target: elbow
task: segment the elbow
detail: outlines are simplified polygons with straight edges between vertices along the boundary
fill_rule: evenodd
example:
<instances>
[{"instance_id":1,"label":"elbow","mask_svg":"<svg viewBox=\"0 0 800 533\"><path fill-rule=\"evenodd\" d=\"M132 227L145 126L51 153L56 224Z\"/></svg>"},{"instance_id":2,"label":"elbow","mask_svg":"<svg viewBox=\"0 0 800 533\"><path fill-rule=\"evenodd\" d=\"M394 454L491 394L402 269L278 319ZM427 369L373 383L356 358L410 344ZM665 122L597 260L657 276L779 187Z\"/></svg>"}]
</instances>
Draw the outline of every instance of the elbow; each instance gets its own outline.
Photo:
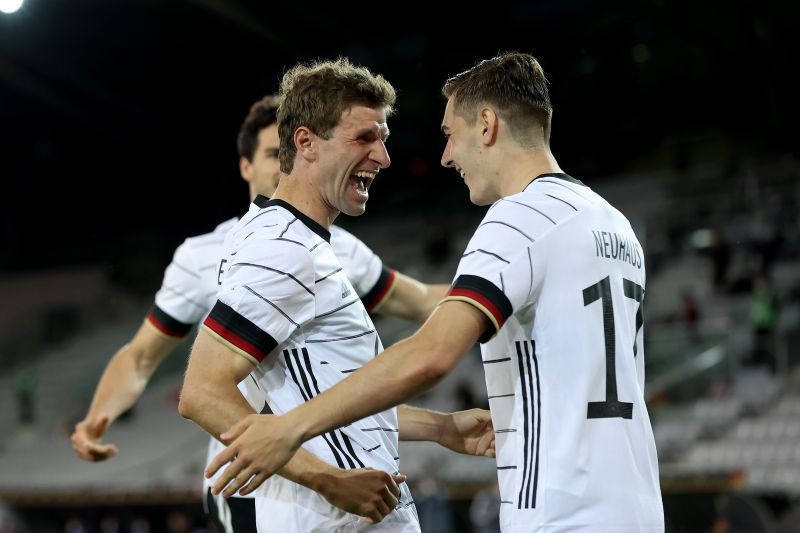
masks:
<instances>
[{"instance_id":1,"label":"elbow","mask_svg":"<svg viewBox=\"0 0 800 533\"><path fill-rule=\"evenodd\" d=\"M438 384L449 372L440 365L434 364L429 364L419 370L417 382L426 390Z\"/></svg>"},{"instance_id":2,"label":"elbow","mask_svg":"<svg viewBox=\"0 0 800 533\"><path fill-rule=\"evenodd\" d=\"M195 420L196 415L200 409L198 396L195 392L193 388L185 383L181 391L178 406L179 415L189 420Z\"/></svg>"},{"instance_id":3,"label":"elbow","mask_svg":"<svg viewBox=\"0 0 800 533\"><path fill-rule=\"evenodd\" d=\"M436 385L452 371L454 366L451 362L454 359L446 353L434 350L430 350L427 354L422 365L418 366L417 378L418 382L426 389Z\"/></svg>"}]
</instances>

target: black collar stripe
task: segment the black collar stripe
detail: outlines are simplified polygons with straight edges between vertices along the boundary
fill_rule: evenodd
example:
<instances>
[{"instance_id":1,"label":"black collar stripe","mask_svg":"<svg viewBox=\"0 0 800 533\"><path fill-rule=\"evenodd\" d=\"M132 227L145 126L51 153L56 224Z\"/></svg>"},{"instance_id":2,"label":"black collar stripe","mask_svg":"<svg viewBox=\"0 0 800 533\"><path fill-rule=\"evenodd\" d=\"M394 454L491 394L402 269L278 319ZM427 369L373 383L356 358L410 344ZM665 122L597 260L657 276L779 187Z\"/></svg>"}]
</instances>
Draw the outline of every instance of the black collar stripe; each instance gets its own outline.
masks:
<instances>
[{"instance_id":1,"label":"black collar stripe","mask_svg":"<svg viewBox=\"0 0 800 533\"><path fill-rule=\"evenodd\" d=\"M579 180L572 177L565 173L544 173L546 174L541 174L532 179L528 186L536 180L540 178L548 177L552 177L566 181L583 186L587 186L583 182Z\"/></svg>"},{"instance_id":2,"label":"black collar stripe","mask_svg":"<svg viewBox=\"0 0 800 533\"><path fill-rule=\"evenodd\" d=\"M258 195L253 202L261 209L271 206L278 206L284 208L295 216L305 225L311 230L317 234L330 244L331 233L318 223L300 211L290 204L282 200L276 199L271 200L262 195Z\"/></svg>"}]
</instances>

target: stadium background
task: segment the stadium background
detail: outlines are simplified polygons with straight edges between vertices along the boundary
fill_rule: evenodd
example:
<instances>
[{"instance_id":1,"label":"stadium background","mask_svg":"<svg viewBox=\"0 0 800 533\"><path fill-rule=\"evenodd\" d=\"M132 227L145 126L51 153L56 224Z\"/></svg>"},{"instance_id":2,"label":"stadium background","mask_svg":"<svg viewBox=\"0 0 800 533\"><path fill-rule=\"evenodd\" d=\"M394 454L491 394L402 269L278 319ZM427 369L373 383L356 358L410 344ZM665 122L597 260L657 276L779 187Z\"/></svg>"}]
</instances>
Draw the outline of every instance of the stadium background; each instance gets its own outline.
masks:
<instances>
[{"instance_id":1,"label":"stadium background","mask_svg":"<svg viewBox=\"0 0 800 533\"><path fill-rule=\"evenodd\" d=\"M186 236L202 233L243 210L247 187L239 177L234 137L252 101L275 89L283 71L297 61L344 55L385 75L398 89L397 114L390 120L392 165L374 185L366 216L336 221L359 236L390 264L425 281L447 282L465 242L485 210L469 205L467 191L454 172L441 168L441 85L447 77L505 49L533 52L549 75L554 109L552 148L563 169L602 193L631 218L648 255L646 329L650 407L659 444L668 531L763 531L766 526L800 531L800 404L797 375L800 268L798 121L796 70L798 4L791 2L690 2L686 0L518 2L473 7L416 3L351 5L310 3L271 5L253 0L87 1L27 0L19 12L0 15L0 218L2 222L0 340L0 526L16 522L19 531L154 531L202 528L195 492L200 479L197 458L179 446L204 441L198 429L178 418L174 407L184 356L173 355L154 378L152 389L108 439L120 445L122 455L106 465L84 465L70 455L67 433L86 406L105 360L133 333L147 308L174 249ZM404 454L403 469L419 475L412 486L431 531L492 531L492 465L412 445ZM484 401L480 365L465 361L456 376L416 403L447 409ZM382 319L377 323L387 342L411 332L408 324Z\"/></svg>"}]
</instances>

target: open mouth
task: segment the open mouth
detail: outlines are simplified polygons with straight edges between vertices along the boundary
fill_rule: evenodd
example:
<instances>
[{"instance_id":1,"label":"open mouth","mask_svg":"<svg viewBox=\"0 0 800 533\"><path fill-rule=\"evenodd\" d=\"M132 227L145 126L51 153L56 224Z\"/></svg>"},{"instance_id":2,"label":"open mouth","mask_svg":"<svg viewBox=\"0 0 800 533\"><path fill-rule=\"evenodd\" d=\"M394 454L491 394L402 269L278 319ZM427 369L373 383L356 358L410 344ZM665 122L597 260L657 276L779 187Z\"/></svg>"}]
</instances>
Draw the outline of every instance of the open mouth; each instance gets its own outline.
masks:
<instances>
[{"instance_id":1,"label":"open mouth","mask_svg":"<svg viewBox=\"0 0 800 533\"><path fill-rule=\"evenodd\" d=\"M367 195L368 190L376 176L378 172L363 171L359 171L351 174L350 180L357 192L363 195Z\"/></svg>"}]
</instances>

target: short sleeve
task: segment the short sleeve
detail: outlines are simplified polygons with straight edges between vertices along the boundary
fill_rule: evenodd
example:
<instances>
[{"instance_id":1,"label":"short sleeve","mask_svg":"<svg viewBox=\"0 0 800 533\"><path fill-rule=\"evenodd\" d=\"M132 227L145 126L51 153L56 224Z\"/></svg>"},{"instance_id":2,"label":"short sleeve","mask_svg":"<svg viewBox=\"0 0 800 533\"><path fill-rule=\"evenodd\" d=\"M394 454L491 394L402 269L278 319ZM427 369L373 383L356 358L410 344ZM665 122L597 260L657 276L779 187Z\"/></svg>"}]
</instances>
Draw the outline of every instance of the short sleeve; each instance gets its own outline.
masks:
<instances>
[{"instance_id":1,"label":"short sleeve","mask_svg":"<svg viewBox=\"0 0 800 533\"><path fill-rule=\"evenodd\" d=\"M155 297L155 304L147 317L148 322L164 335L176 338L183 338L206 314L209 310L213 301L209 297L208 291L203 282L202 274L197 266L197 262L193 256L192 248L185 242L176 249L171 262L165 271L161 286Z\"/></svg>"},{"instance_id":2,"label":"short sleeve","mask_svg":"<svg viewBox=\"0 0 800 533\"><path fill-rule=\"evenodd\" d=\"M213 336L256 364L264 360L275 347L285 341L301 326L314 318L315 311L314 288L314 266L309 250L290 241L254 237L229 258L215 305L203 325Z\"/></svg>"},{"instance_id":3,"label":"short sleeve","mask_svg":"<svg viewBox=\"0 0 800 533\"><path fill-rule=\"evenodd\" d=\"M513 220L503 216L503 209L495 208L489 212L471 239L460 261L453 284L445 300L459 300L473 305L486 315L492 325L479 340L485 343L500 330L507 319L527 301L534 287L542 273L534 268L534 252L535 240L525 229L516 225Z\"/></svg>"}]
</instances>

